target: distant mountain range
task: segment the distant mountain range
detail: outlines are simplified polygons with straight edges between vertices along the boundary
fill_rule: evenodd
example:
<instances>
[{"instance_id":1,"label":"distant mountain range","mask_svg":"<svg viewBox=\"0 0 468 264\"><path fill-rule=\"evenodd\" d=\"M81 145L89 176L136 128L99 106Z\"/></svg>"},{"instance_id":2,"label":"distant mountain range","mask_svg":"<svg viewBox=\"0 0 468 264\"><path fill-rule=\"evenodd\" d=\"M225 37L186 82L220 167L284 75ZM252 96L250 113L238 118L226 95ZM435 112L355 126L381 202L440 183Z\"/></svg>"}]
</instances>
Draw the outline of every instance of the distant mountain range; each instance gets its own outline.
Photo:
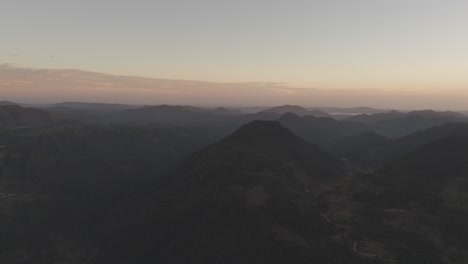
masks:
<instances>
[{"instance_id":1,"label":"distant mountain range","mask_svg":"<svg viewBox=\"0 0 468 264\"><path fill-rule=\"evenodd\" d=\"M38 126L60 121L65 119L65 117L46 111L33 108L26 108L13 104L4 104L0 106L0 126Z\"/></svg>"},{"instance_id":2,"label":"distant mountain range","mask_svg":"<svg viewBox=\"0 0 468 264\"><path fill-rule=\"evenodd\" d=\"M234 109L163 105L128 108L124 105L66 104L37 109L8 104L0 106L0 243L0 263L170 263L328 263L332 264L395 263L430 263L465 264L467 259L466 243L468 234L468 123L462 115L451 112L417 111L406 113L394 111L369 115L356 115L344 120L313 116L309 110L292 106L280 107L270 112L244 113ZM295 110L306 115L291 113L279 114L287 110Z\"/></svg>"},{"instance_id":3,"label":"distant mountain range","mask_svg":"<svg viewBox=\"0 0 468 264\"><path fill-rule=\"evenodd\" d=\"M449 111L445 112L437 112L433 110L424 110L405 112L401 112L393 110L385 113L368 114L364 114L353 116L346 119L352 121L366 123L370 124L372 123L391 120L400 118L417 117L423 117L427 119L434 118L467 118L463 114Z\"/></svg>"},{"instance_id":4,"label":"distant mountain range","mask_svg":"<svg viewBox=\"0 0 468 264\"><path fill-rule=\"evenodd\" d=\"M372 159L381 163L394 160L431 142L450 136L468 136L468 123L449 123L440 125L428 128L388 142L388 144L370 149L368 154L372 154L373 158Z\"/></svg>"},{"instance_id":5,"label":"distant mountain range","mask_svg":"<svg viewBox=\"0 0 468 264\"><path fill-rule=\"evenodd\" d=\"M414 111L406 113L402 113L397 111L393 111L386 113L382 113L371 115L360 115L351 117L344 119L347 121L360 122L368 125L371 127L377 132L390 137L399 137L434 126L452 122L468 122L468 118L460 113L452 112L438 112L431 110L422 110L420 111Z\"/></svg>"},{"instance_id":6,"label":"distant mountain range","mask_svg":"<svg viewBox=\"0 0 468 264\"><path fill-rule=\"evenodd\" d=\"M300 106L294 105L286 105L282 106L279 106L264 110L261 112L268 113L273 113L280 114L282 115L287 113L291 113L295 114L299 116L311 115L317 117L329 117L331 116L327 113L316 109L309 110Z\"/></svg>"},{"instance_id":7,"label":"distant mountain range","mask_svg":"<svg viewBox=\"0 0 468 264\"><path fill-rule=\"evenodd\" d=\"M129 109L133 109L141 107L136 105L117 104L95 103L70 102L66 102L62 103L59 103L47 106L53 108L65 108L81 110L106 113L125 110Z\"/></svg>"},{"instance_id":8,"label":"distant mountain range","mask_svg":"<svg viewBox=\"0 0 468 264\"><path fill-rule=\"evenodd\" d=\"M218 107L241 113L250 113L267 112L271 113L284 114L288 112L294 113L300 116L307 115L313 115L317 117L337 117L340 119L345 117L356 118L356 121L367 122L372 122L380 118L386 119L387 113L391 114L400 113L399 114L420 112L422 111L400 111L367 107L352 107L348 108L332 107L305 107L297 105L283 105L281 106L274 106L230 107ZM0 105L19 105L27 107L40 108L67 108L98 112L106 112L119 111L129 109L134 109L142 107L142 105L120 104L103 103L73 102L67 102L52 104L26 104L8 101L0 101ZM467 112L466 111L454 112L448 111L444 113L455 115L461 115L466 116ZM195 107L197 108L214 110L216 108L204 107ZM374 115L376 114L385 114L383 115ZM154 107L158 105L150 105ZM445 112L437 112L441 114ZM188 107L192 106L184 105Z\"/></svg>"},{"instance_id":9,"label":"distant mountain range","mask_svg":"<svg viewBox=\"0 0 468 264\"><path fill-rule=\"evenodd\" d=\"M370 151L376 151L373 157L390 157L396 155L390 153L400 153L396 149L400 145L392 142L392 147L384 148L380 145L385 139L381 137L398 138L439 125L457 122L462 123L467 122L468 118L459 113L451 112L438 112L430 110L416 111L405 113L394 111L369 115L358 115L339 120L329 117L317 117L311 114L314 112L298 106L283 106L253 114L246 114L236 110L221 107L208 109L190 106L175 106L167 105L136 107L137 106L76 103L64 103L47 108L39 109L23 107L11 104L0 106L0 124L7 126L18 126L35 127L60 122L70 123L105 124L122 122L126 123L183 124L209 126L217 126L226 133L254 120L277 120L283 125L308 141L336 154L350 153L354 149L359 149L360 155L352 154L353 158L370 155ZM368 147L367 152L360 146L351 147L353 140L359 141ZM375 139L373 148L364 141ZM285 114L279 114L288 111L295 111L304 115L302 116L289 112ZM369 138L365 139L366 134Z\"/></svg>"},{"instance_id":10,"label":"distant mountain range","mask_svg":"<svg viewBox=\"0 0 468 264\"><path fill-rule=\"evenodd\" d=\"M371 129L367 125L356 122L346 121L340 121L327 117L316 117L309 115L301 117L292 113L287 113L277 120L283 125L298 135L315 144L317 144L324 148L329 149L334 141L340 138L370 130Z\"/></svg>"},{"instance_id":11,"label":"distant mountain range","mask_svg":"<svg viewBox=\"0 0 468 264\"><path fill-rule=\"evenodd\" d=\"M18 105L16 103L8 101L0 101L0 106L9 105Z\"/></svg>"},{"instance_id":12,"label":"distant mountain range","mask_svg":"<svg viewBox=\"0 0 468 264\"><path fill-rule=\"evenodd\" d=\"M390 111L391 110L383 109L379 109L368 107L352 107L348 108L334 107L316 107L310 109L315 109L320 110L327 113L332 114L352 115L365 114L370 114L385 113Z\"/></svg>"}]
</instances>

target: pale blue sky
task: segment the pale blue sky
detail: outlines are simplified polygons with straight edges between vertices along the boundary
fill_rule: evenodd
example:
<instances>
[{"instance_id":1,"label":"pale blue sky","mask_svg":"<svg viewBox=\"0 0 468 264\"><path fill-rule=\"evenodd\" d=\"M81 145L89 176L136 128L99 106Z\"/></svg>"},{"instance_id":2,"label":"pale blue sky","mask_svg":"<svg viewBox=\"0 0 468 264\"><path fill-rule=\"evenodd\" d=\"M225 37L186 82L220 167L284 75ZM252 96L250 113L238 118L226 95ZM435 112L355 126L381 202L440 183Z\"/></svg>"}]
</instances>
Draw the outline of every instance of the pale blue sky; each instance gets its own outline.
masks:
<instances>
[{"instance_id":1,"label":"pale blue sky","mask_svg":"<svg viewBox=\"0 0 468 264\"><path fill-rule=\"evenodd\" d=\"M311 87L325 89L468 89L468 0L292 0L288 1L244 0L233 1L217 0L166 1L118 0L2 0L0 4L0 63L13 63L23 67L81 69L107 73L177 79L186 79L225 82L256 81L286 82L298 87Z\"/></svg>"}]
</instances>

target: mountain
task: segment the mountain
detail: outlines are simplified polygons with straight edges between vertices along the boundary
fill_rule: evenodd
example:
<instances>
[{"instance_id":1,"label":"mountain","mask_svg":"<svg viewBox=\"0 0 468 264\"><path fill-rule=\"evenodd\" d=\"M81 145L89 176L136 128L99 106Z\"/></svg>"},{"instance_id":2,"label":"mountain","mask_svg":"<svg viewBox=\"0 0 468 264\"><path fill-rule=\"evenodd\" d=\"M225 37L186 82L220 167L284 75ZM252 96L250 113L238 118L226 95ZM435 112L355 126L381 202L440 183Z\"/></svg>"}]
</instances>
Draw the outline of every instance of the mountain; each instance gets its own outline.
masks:
<instances>
[{"instance_id":1,"label":"mountain","mask_svg":"<svg viewBox=\"0 0 468 264\"><path fill-rule=\"evenodd\" d=\"M158 192L138 201L140 210L128 209L137 212L127 224L110 224L117 229L108 228L106 236L113 245L100 253L93 263L127 263L132 260L141 263L153 262L162 263L303 263L307 260L319 260L325 263L363 263L343 241L333 242L334 229L320 214L319 206L308 190L313 184L334 179L343 175L342 163L317 147L306 142L276 122L266 121L255 121L244 126L218 143L196 153L184 163L178 176L166 186L160 188ZM119 214L111 217L119 221L127 217ZM133 209L135 201L126 203ZM129 226L133 232L125 232Z\"/></svg>"},{"instance_id":2,"label":"mountain","mask_svg":"<svg viewBox=\"0 0 468 264\"><path fill-rule=\"evenodd\" d=\"M346 119L348 121L358 122L363 123L369 124L377 122L382 121L390 120L404 117L406 115L403 113L399 112L395 110L391 110L393 111L383 113L367 114L359 114L361 115L352 116Z\"/></svg>"},{"instance_id":3,"label":"mountain","mask_svg":"<svg viewBox=\"0 0 468 264\"><path fill-rule=\"evenodd\" d=\"M468 136L448 136L424 145L389 163L366 180L372 183L354 194L355 201L364 204L368 209L361 211L363 216L373 220L374 224L370 224L366 228L378 230L382 230L390 226L398 227L397 232L409 232L413 237L415 242L419 240L416 250L427 253L433 252L439 260L422 255L416 259L404 263L448 263L465 263L468 258L466 247L466 240L468 236Z\"/></svg>"},{"instance_id":4,"label":"mountain","mask_svg":"<svg viewBox=\"0 0 468 264\"><path fill-rule=\"evenodd\" d=\"M264 110L261 112L270 113L285 114L289 112L290 113L294 113L294 114L302 116L303 115L307 115L309 111L303 107L296 105L282 105L284 106L279 106Z\"/></svg>"},{"instance_id":5,"label":"mountain","mask_svg":"<svg viewBox=\"0 0 468 264\"><path fill-rule=\"evenodd\" d=\"M282 105L284 106L279 106L264 110L261 112L268 113L274 113L283 115L284 114L289 113L293 113L300 116L311 115L315 116L316 117L329 117L330 115L322 111L316 109L308 110L306 108L296 105Z\"/></svg>"},{"instance_id":6,"label":"mountain","mask_svg":"<svg viewBox=\"0 0 468 264\"><path fill-rule=\"evenodd\" d=\"M11 105L19 105L15 103L14 102L6 101L0 101L0 106Z\"/></svg>"},{"instance_id":7,"label":"mountain","mask_svg":"<svg viewBox=\"0 0 468 264\"><path fill-rule=\"evenodd\" d=\"M217 143L195 153L183 163L178 173L172 178L152 191L126 200L114 209L107 220L100 226L102 247L91 263L128 263L132 261L140 263L325 263L374 263L389 262L412 263L464 263L440 261L448 257L463 261L459 237L454 242L439 237L437 232L445 232L442 221L428 217L426 211L385 207L381 201L383 187L373 181L381 180L380 175L356 175L344 172L343 163L314 145L306 142L276 122L266 121L255 121L241 127L234 133ZM433 237L427 237L425 231L428 227L436 231ZM455 245L437 245L438 238ZM449 214L445 212L438 216L445 220ZM430 227L427 222L434 223L438 227Z\"/></svg>"},{"instance_id":8,"label":"mountain","mask_svg":"<svg viewBox=\"0 0 468 264\"><path fill-rule=\"evenodd\" d=\"M439 125L425 129L391 141L385 145L377 146L374 148L370 149L368 155L372 155L374 160L374 164L378 164L382 165L383 163L393 161L423 146L424 145L443 138L451 136L468 136L468 123L446 123L448 124Z\"/></svg>"},{"instance_id":9,"label":"mountain","mask_svg":"<svg viewBox=\"0 0 468 264\"><path fill-rule=\"evenodd\" d=\"M211 111L216 114L221 115L239 115L244 114L239 110L230 109L222 107L219 107L212 110Z\"/></svg>"},{"instance_id":10,"label":"mountain","mask_svg":"<svg viewBox=\"0 0 468 264\"><path fill-rule=\"evenodd\" d=\"M224 120L229 120L230 117L235 118L238 116L243 116L244 114L237 110L233 110L221 107L213 109L209 109L191 106L169 105L159 105L155 106L145 106L140 108L121 111L113 114L111 120L118 121L130 121L153 122L173 123L180 122L199 123L220 122L224 122Z\"/></svg>"},{"instance_id":11,"label":"mountain","mask_svg":"<svg viewBox=\"0 0 468 264\"><path fill-rule=\"evenodd\" d=\"M426 129L419 131L401 138L397 139L393 145L408 145L408 149L411 150L415 149L433 141L441 139L445 137L453 136L458 135L464 136L468 136L468 123L446 123L448 124L439 125Z\"/></svg>"},{"instance_id":12,"label":"mountain","mask_svg":"<svg viewBox=\"0 0 468 264\"><path fill-rule=\"evenodd\" d=\"M64 103L59 103L48 106L48 107L57 108L67 108L95 112L106 113L130 109L138 108L140 106L133 105L117 104L95 103L72 102L62 102Z\"/></svg>"},{"instance_id":13,"label":"mountain","mask_svg":"<svg viewBox=\"0 0 468 264\"><path fill-rule=\"evenodd\" d=\"M433 178L438 178L465 177L468 172L468 136L453 135L429 143L409 153L403 157L389 165L384 169L386 173L403 175L408 173L414 176L422 177L425 180L429 180Z\"/></svg>"},{"instance_id":14,"label":"mountain","mask_svg":"<svg viewBox=\"0 0 468 264\"><path fill-rule=\"evenodd\" d=\"M323 148L330 150L332 143L340 138L367 131L370 129L364 124L347 121L340 121L327 117L323 117L305 116L301 117L292 113L287 113L278 120L281 124L313 144L317 144Z\"/></svg>"},{"instance_id":15,"label":"mountain","mask_svg":"<svg viewBox=\"0 0 468 264\"><path fill-rule=\"evenodd\" d=\"M106 123L107 119L107 112L103 112L99 111L95 112L94 110L88 110L76 108L60 106L55 106L51 107L44 107L40 109L42 110L59 115L65 116L71 119L85 123L99 124L100 123Z\"/></svg>"},{"instance_id":16,"label":"mountain","mask_svg":"<svg viewBox=\"0 0 468 264\"><path fill-rule=\"evenodd\" d=\"M309 175L316 175L315 178L329 178L338 173L330 173L330 170L339 169L341 164L330 155L313 145L300 138L277 122L271 121L254 121L241 127L234 133L216 145L211 147L203 152L197 154L208 160L215 160L219 158L231 159L241 157L240 153L244 152L244 158L235 166L239 166L241 162L246 162L245 166L255 166L247 170L265 170L271 166L282 165L276 169L286 167L283 161L291 161L297 168L305 172ZM251 157L260 160L265 161L269 160L273 161L278 160L269 164L258 164L247 161ZM197 164L204 163L195 158L190 163ZM207 157L208 154L213 156ZM229 156L223 157L225 155Z\"/></svg>"},{"instance_id":17,"label":"mountain","mask_svg":"<svg viewBox=\"0 0 468 264\"><path fill-rule=\"evenodd\" d=\"M106 216L113 212L121 200L159 185L159 180L172 174L177 165L194 152L223 138L228 132L216 127L176 125L123 124L95 125L79 124L53 125L15 129L0 127L0 263L89 263L100 247L100 224L107 222Z\"/></svg>"},{"instance_id":18,"label":"mountain","mask_svg":"<svg viewBox=\"0 0 468 264\"><path fill-rule=\"evenodd\" d=\"M245 113L256 113L272 108L272 106L253 106L249 107L235 107L234 109L238 110Z\"/></svg>"},{"instance_id":19,"label":"mountain","mask_svg":"<svg viewBox=\"0 0 468 264\"><path fill-rule=\"evenodd\" d=\"M360 164L371 164L374 159L375 161L375 150L387 147L393 143L391 139L372 131L366 131L364 132L350 135L339 138L333 142L331 148L334 153L339 156L359 163Z\"/></svg>"},{"instance_id":20,"label":"mountain","mask_svg":"<svg viewBox=\"0 0 468 264\"><path fill-rule=\"evenodd\" d=\"M415 132L400 138L394 139L389 138L374 131L372 126L354 122L344 121L339 121L328 118L315 118L310 116L300 117L293 114L289 113L280 117L279 122L298 135L313 143L318 145L337 156L348 159L373 168L378 168L389 162L399 158L416 149L435 140L454 135L461 135L468 136L468 123L447 123L442 125L438 125L422 130Z\"/></svg>"},{"instance_id":21,"label":"mountain","mask_svg":"<svg viewBox=\"0 0 468 264\"><path fill-rule=\"evenodd\" d=\"M298 136L277 121L248 121L254 119L279 119L279 114L261 113L239 115L210 115L208 123L149 124L139 122L99 125L76 123L14 129L0 127L0 262L11 263L229 263L422 263L467 263L466 242L468 226L467 157L468 123L447 124L425 130L400 139L390 139L368 130L365 124L309 116L301 117L288 112L280 120L299 126L312 120L310 131L333 134L328 147L345 160L341 160ZM381 149L400 144L412 146L396 155L394 160L376 173L356 165L350 157L372 158ZM339 132L357 124L358 128L351 134ZM197 112L206 110L185 106L188 111ZM248 122L233 132L232 127Z\"/></svg>"},{"instance_id":22,"label":"mountain","mask_svg":"<svg viewBox=\"0 0 468 264\"><path fill-rule=\"evenodd\" d=\"M38 126L55 122L62 121L65 117L45 111L33 108L25 108L20 106L14 105L2 105L0 108L0 126Z\"/></svg>"},{"instance_id":23,"label":"mountain","mask_svg":"<svg viewBox=\"0 0 468 264\"><path fill-rule=\"evenodd\" d=\"M311 109L313 110L308 110L309 112L308 116L309 115L311 115L317 117L333 117L333 115L331 115L323 111L316 109Z\"/></svg>"},{"instance_id":24,"label":"mountain","mask_svg":"<svg viewBox=\"0 0 468 264\"><path fill-rule=\"evenodd\" d=\"M421 207L438 215L449 222L455 221L445 219L450 215L455 214L459 218L457 222L464 223L463 228L458 226L458 231L454 228L450 234L445 234L447 239L456 239L465 240L468 233L468 140L468 136L455 135L443 138L427 144L386 165L380 172L382 175L379 183L385 187L380 200L393 206L406 207Z\"/></svg>"},{"instance_id":25,"label":"mountain","mask_svg":"<svg viewBox=\"0 0 468 264\"><path fill-rule=\"evenodd\" d=\"M419 111L414 111L406 113L396 112L398 111L392 111L388 113L369 115L361 115L348 118L344 120L364 123L370 125L373 129L375 131L383 135L391 137L401 137L426 128L451 122L468 122L468 118L459 113L451 112L438 112L431 110L423 110Z\"/></svg>"},{"instance_id":26,"label":"mountain","mask_svg":"<svg viewBox=\"0 0 468 264\"><path fill-rule=\"evenodd\" d=\"M194 121L198 119L205 118L212 116L213 114L203 109L195 107L186 106L157 105L159 106L146 106L141 108L125 110L114 114L114 119L122 121L132 121L155 122L189 122Z\"/></svg>"},{"instance_id":27,"label":"mountain","mask_svg":"<svg viewBox=\"0 0 468 264\"><path fill-rule=\"evenodd\" d=\"M317 109L326 112L326 113L336 115L334 114L350 115L375 114L380 113L384 113L389 112L389 110L381 109L377 109L369 107L353 107L349 108L331 107L316 107L313 109Z\"/></svg>"}]
</instances>

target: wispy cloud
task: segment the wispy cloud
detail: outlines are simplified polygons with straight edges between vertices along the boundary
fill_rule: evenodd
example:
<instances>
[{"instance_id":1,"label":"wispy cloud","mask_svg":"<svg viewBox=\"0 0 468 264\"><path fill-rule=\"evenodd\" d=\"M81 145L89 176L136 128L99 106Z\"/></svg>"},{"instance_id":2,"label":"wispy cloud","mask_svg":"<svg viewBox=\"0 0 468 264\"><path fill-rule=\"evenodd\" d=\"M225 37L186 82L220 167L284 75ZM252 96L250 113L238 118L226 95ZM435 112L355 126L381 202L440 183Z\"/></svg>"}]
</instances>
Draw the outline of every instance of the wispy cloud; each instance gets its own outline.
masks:
<instances>
[{"instance_id":1,"label":"wispy cloud","mask_svg":"<svg viewBox=\"0 0 468 264\"><path fill-rule=\"evenodd\" d=\"M267 89L278 92L286 94L297 94L298 92L294 90L290 89L283 88L279 88L271 87L272 88L267 88Z\"/></svg>"},{"instance_id":2,"label":"wispy cloud","mask_svg":"<svg viewBox=\"0 0 468 264\"><path fill-rule=\"evenodd\" d=\"M160 103L179 104L212 105L251 105L300 104L306 106L368 106L394 108L415 108L464 109L468 98L468 89L463 88L439 90L439 93L420 90L416 92L410 89L403 90L349 89L334 90L322 88L293 87L283 83L267 82L250 82L226 83L184 80L175 80L126 76L121 76L69 69L44 69L22 68L10 63L0 64L0 96L4 99L38 102L77 101L75 100L147 104L156 104Z\"/></svg>"}]
</instances>

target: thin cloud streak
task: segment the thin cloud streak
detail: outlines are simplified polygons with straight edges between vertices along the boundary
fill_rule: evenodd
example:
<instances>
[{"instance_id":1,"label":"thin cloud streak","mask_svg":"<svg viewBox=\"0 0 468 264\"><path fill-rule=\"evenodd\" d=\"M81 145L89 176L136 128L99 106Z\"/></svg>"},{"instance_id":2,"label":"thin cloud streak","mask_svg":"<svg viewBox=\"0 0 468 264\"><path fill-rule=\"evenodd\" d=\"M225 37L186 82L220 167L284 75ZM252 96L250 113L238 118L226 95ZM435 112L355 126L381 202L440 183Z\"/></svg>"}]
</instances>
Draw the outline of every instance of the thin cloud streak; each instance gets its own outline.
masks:
<instances>
[{"instance_id":1,"label":"thin cloud streak","mask_svg":"<svg viewBox=\"0 0 468 264\"><path fill-rule=\"evenodd\" d=\"M303 88L291 87L286 84L270 82L253 82L223 83L199 81L159 79L130 76L122 76L69 69L64 70L23 68L10 64L0 64L0 96L4 99L23 101L34 103L50 103L60 101L99 101L113 103L153 104L186 104L212 106L216 105L237 106L292 104L300 104L306 106L360 106L364 105L376 107L415 109L422 108L465 110L465 103L468 99L468 89L434 89L426 90L344 89L336 90L313 88Z\"/></svg>"}]
</instances>

